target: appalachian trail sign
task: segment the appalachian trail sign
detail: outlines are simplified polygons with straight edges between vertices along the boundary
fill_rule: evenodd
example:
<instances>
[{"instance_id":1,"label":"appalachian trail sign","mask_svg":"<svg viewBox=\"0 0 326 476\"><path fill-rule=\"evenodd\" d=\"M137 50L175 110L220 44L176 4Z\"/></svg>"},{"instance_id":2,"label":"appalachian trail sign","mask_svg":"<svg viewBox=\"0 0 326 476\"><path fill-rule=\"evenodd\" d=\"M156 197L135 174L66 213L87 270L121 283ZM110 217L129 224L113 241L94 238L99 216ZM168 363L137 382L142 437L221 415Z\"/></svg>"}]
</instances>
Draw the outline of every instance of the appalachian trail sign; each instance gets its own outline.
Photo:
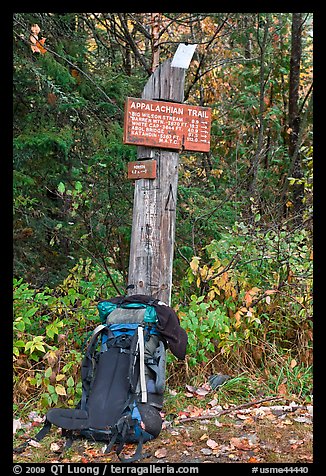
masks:
<instances>
[{"instance_id":1,"label":"appalachian trail sign","mask_svg":"<svg viewBox=\"0 0 326 476\"><path fill-rule=\"evenodd\" d=\"M125 109L124 143L128 144L141 145L171 149L208 152L210 148L210 137L211 109L202 107L159 101L131 98L127 98Z\"/></svg>"},{"instance_id":2,"label":"appalachian trail sign","mask_svg":"<svg viewBox=\"0 0 326 476\"><path fill-rule=\"evenodd\" d=\"M153 72L145 86L141 98L127 98L125 108L124 143L137 145L137 162L128 164L128 177L135 180L132 228L128 278L128 293L150 295L170 305L171 299L173 257L175 230L179 151L184 150L208 152L210 147L211 108L183 104L186 65L190 62L189 57L186 63L179 63L185 67L174 67L171 59L164 62Z\"/></svg>"}]
</instances>

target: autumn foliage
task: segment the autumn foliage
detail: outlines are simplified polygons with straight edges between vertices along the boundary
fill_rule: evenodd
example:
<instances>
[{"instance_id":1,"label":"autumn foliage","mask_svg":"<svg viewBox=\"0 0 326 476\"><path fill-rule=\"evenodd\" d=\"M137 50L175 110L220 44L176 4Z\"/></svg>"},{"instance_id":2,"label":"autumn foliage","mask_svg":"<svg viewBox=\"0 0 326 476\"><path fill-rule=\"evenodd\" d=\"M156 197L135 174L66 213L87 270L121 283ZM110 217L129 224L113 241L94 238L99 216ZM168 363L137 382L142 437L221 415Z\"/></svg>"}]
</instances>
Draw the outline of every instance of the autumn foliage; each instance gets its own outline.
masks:
<instances>
[{"instance_id":1,"label":"autumn foliage","mask_svg":"<svg viewBox=\"0 0 326 476\"><path fill-rule=\"evenodd\" d=\"M14 224L14 403L17 412L59 404L74 406L80 397L79 366L85 340L98 318L95 311L98 300L126 292L134 187L127 177L128 162L136 161L136 148L123 143L123 110L126 97L139 97L155 64L173 56L177 43L187 41L198 45L186 75L185 104L212 108L211 147L208 153L180 152L172 303L189 338L186 362L180 363L168 356L168 388L189 385L199 388L206 383L209 375L222 372L238 379L224 387L224 399L242 400L262 387L267 393L309 399L312 392L312 330L313 262L312 233L313 161L312 130L312 15L300 13L168 13L153 16L145 13L16 13L14 17L14 83L13 172ZM233 446L250 444L244 440L234 441Z\"/></svg>"}]
</instances>

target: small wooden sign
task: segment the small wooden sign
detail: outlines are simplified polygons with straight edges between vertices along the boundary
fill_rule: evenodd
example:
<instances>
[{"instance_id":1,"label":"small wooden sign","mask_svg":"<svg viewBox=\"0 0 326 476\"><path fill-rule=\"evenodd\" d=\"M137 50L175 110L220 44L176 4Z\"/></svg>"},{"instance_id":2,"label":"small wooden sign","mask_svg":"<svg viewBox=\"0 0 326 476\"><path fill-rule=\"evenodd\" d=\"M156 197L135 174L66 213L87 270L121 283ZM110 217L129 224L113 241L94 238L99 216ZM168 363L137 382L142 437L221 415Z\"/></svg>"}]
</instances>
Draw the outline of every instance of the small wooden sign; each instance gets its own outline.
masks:
<instances>
[{"instance_id":1,"label":"small wooden sign","mask_svg":"<svg viewBox=\"0 0 326 476\"><path fill-rule=\"evenodd\" d=\"M172 149L207 152L210 151L211 108L162 101L131 98L127 98L125 106L124 137L123 136L124 143L129 144Z\"/></svg>"},{"instance_id":2,"label":"small wooden sign","mask_svg":"<svg viewBox=\"0 0 326 476\"><path fill-rule=\"evenodd\" d=\"M134 179L132 180L144 178L149 179L155 179L156 177L156 160L146 160L142 161L130 162L128 164L128 179Z\"/></svg>"}]
</instances>

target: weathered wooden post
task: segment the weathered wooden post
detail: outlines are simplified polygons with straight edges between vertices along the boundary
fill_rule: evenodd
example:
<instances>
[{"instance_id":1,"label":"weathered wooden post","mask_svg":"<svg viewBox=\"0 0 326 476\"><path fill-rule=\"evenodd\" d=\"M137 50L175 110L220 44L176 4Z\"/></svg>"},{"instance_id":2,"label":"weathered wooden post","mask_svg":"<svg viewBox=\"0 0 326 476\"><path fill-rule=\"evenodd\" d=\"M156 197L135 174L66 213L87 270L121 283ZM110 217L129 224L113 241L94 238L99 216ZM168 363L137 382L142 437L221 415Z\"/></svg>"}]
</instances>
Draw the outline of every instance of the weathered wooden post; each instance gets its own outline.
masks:
<instances>
[{"instance_id":1,"label":"weathered wooden post","mask_svg":"<svg viewBox=\"0 0 326 476\"><path fill-rule=\"evenodd\" d=\"M171 302L172 274L176 213L179 153L182 148L192 147L192 150L199 150L195 145L200 139L205 150L209 150L209 132L210 112L209 108L199 108L183 105L184 94L185 68L171 67L171 59L161 64L150 77L143 91L141 99L128 98L126 104L124 142L131 144L147 144L138 146L137 155L139 161L133 164L128 176L136 178L135 184L128 282L128 294L145 294L161 300L167 304ZM207 119L199 129L197 116L192 116L192 112L198 109L203 110L203 117Z\"/></svg>"}]
</instances>

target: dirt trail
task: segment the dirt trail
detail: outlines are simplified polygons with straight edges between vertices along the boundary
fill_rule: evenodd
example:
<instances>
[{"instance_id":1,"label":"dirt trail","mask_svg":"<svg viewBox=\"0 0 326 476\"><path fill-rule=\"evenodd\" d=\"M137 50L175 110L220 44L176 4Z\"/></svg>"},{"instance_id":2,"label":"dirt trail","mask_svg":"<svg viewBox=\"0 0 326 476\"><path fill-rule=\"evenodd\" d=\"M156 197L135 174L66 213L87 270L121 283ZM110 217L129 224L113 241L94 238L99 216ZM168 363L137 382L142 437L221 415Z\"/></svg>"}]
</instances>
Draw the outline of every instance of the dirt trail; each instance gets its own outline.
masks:
<instances>
[{"instance_id":1,"label":"dirt trail","mask_svg":"<svg viewBox=\"0 0 326 476\"><path fill-rule=\"evenodd\" d=\"M290 405L256 405L252 407L239 409L214 417L214 412L210 409L210 418L198 414L196 407L190 408L172 421L164 421L162 432L156 440L144 444L143 453L150 453L149 457L142 459L139 463L301 463L312 463L312 405L302 406L294 404ZM28 446L22 454L14 456L14 462L73 463L120 462L114 451L108 454L103 453L104 443L77 440L61 459L54 453L64 444L59 430L55 430L40 443L35 446ZM125 445L124 456L131 456L135 450L135 445ZM29 437L31 429L22 436ZM19 438L20 444L23 438Z\"/></svg>"}]
</instances>

